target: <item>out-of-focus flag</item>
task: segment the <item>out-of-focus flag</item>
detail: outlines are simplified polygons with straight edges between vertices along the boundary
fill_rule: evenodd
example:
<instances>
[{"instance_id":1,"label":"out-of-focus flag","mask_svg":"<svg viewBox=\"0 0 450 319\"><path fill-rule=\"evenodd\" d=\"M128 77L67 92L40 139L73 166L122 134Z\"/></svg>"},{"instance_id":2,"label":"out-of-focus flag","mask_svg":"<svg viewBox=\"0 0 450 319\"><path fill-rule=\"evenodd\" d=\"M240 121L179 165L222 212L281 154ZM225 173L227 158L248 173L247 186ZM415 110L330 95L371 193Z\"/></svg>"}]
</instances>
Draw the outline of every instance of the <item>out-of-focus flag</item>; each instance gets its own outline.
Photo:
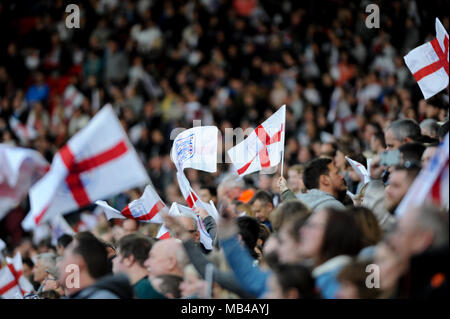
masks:
<instances>
[{"instance_id":1,"label":"out-of-focus flag","mask_svg":"<svg viewBox=\"0 0 450 319\"><path fill-rule=\"evenodd\" d=\"M28 279L24 276L23 271L23 266L21 254L19 252L12 258L6 257L8 267L13 275L19 288L21 292L21 297L33 291L35 289L34 288Z\"/></svg>"},{"instance_id":2,"label":"out-of-focus flag","mask_svg":"<svg viewBox=\"0 0 450 319\"><path fill-rule=\"evenodd\" d=\"M428 99L447 87L449 83L449 35L438 18L435 21L436 36L434 39L410 51L404 58L406 64L413 75L421 90L425 99Z\"/></svg>"},{"instance_id":3,"label":"out-of-focus flag","mask_svg":"<svg viewBox=\"0 0 450 319\"><path fill-rule=\"evenodd\" d=\"M434 157L430 160L429 165L423 168L409 189L407 193L397 208L395 214L397 216L401 216L407 213L410 208L419 206L428 201L438 206L448 208L449 204L449 134L447 133L446 137L439 147Z\"/></svg>"},{"instance_id":4,"label":"out-of-focus flag","mask_svg":"<svg viewBox=\"0 0 450 319\"><path fill-rule=\"evenodd\" d=\"M281 162L284 151L285 120L286 106L284 105L260 125L245 139L233 148L229 149L227 153L235 168L238 174L242 176L267 168L275 166Z\"/></svg>"},{"instance_id":5,"label":"out-of-focus flag","mask_svg":"<svg viewBox=\"0 0 450 319\"><path fill-rule=\"evenodd\" d=\"M218 129L214 126L201 126L185 130L176 136L171 151L171 158L175 165L178 171L182 171L186 168L191 168L208 172L216 172L217 168L217 151Z\"/></svg>"},{"instance_id":6,"label":"out-of-focus flag","mask_svg":"<svg viewBox=\"0 0 450 319\"><path fill-rule=\"evenodd\" d=\"M368 171L364 166L364 165L358 162L353 160L346 156L345 157L345 158L355 171L358 175L363 183L364 184L368 183L370 180L370 176Z\"/></svg>"},{"instance_id":7,"label":"out-of-focus flag","mask_svg":"<svg viewBox=\"0 0 450 319\"><path fill-rule=\"evenodd\" d=\"M163 223L163 220L160 215L160 212L167 211L167 207L156 192L151 185L147 185L141 197L128 204L121 212L108 205L106 202L98 200L94 203L104 208L107 219L133 219L144 222L157 223Z\"/></svg>"},{"instance_id":8,"label":"out-of-focus flag","mask_svg":"<svg viewBox=\"0 0 450 319\"><path fill-rule=\"evenodd\" d=\"M20 147L16 147L4 144L0 144L0 220L12 209L20 203L25 197L31 186L44 176L49 168L49 164L41 154L34 150Z\"/></svg>"},{"instance_id":9,"label":"out-of-focus flag","mask_svg":"<svg viewBox=\"0 0 450 319\"><path fill-rule=\"evenodd\" d=\"M30 140L36 139L37 135L37 134L36 130L32 127L24 124L19 121L18 119L13 116L11 116L9 120L9 124L11 128L15 134L20 140L22 143L26 143Z\"/></svg>"},{"instance_id":10,"label":"out-of-focus flag","mask_svg":"<svg viewBox=\"0 0 450 319\"><path fill-rule=\"evenodd\" d=\"M37 183L29 190L31 210L22 223L22 227L26 230L30 230L40 223L51 220L55 214L64 214L88 205L96 200L110 197L137 186L147 184L150 180L145 169L139 159L111 106L107 105L95 115L88 125L71 138L68 142L54 157L50 171Z\"/></svg>"}]
</instances>

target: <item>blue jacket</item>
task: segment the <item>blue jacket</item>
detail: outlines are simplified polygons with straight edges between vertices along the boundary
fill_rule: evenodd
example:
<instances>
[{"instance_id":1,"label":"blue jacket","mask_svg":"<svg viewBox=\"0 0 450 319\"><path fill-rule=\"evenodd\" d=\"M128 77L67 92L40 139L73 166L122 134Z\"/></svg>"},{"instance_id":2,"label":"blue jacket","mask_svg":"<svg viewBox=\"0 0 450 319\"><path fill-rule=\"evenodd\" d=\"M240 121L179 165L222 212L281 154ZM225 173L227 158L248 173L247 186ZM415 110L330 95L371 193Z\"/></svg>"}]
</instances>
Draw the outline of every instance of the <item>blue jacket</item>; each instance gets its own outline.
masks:
<instances>
[{"instance_id":1,"label":"blue jacket","mask_svg":"<svg viewBox=\"0 0 450 319\"><path fill-rule=\"evenodd\" d=\"M242 246L236 235L232 237L221 241L221 245L223 249L228 262L237 280L240 284L242 288L251 294L256 296L261 297L267 292L267 280L271 274L271 272L262 270L254 264L254 260L246 248Z\"/></svg>"},{"instance_id":2,"label":"blue jacket","mask_svg":"<svg viewBox=\"0 0 450 319\"><path fill-rule=\"evenodd\" d=\"M316 281L316 285L323 299L336 299L336 294L338 291L340 286L337 277L342 268L346 265L351 261L351 257L343 255L337 256L327 261L313 270L312 275Z\"/></svg>"}]
</instances>

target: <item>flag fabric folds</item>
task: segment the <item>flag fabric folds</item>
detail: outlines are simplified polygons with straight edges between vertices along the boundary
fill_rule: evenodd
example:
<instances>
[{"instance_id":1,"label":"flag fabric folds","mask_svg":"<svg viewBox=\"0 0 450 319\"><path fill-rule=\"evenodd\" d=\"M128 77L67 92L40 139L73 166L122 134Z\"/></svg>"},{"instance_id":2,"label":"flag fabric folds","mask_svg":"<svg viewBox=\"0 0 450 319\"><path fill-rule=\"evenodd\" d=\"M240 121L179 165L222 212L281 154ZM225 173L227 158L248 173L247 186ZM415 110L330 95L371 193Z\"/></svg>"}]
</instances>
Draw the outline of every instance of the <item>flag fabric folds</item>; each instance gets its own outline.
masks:
<instances>
[{"instance_id":1,"label":"flag fabric folds","mask_svg":"<svg viewBox=\"0 0 450 319\"><path fill-rule=\"evenodd\" d=\"M94 116L87 126L73 136L63 148L55 155L49 172L29 190L31 210L22 223L22 227L26 230L32 229L38 224L50 220L56 213L63 214L81 208L99 199L107 198L131 188L149 183L149 178L146 172L111 106L107 105Z\"/></svg>"}]
</instances>

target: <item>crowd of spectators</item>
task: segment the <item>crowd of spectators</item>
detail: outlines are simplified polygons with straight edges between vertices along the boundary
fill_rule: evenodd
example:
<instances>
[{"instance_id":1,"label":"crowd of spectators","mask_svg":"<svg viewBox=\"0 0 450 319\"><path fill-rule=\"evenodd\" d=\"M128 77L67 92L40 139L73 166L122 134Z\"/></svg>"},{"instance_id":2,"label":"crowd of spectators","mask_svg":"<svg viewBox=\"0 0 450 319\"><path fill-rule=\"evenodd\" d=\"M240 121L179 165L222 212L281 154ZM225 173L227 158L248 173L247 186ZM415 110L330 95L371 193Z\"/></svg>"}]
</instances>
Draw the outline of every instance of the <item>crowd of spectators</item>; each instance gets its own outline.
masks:
<instances>
[{"instance_id":1,"label":"crowd of spectators","mask_svg":"<svg viewBox=\"0 0 450 319\"><path fill-rule=\"evenodd\" d=\"M129 220L112 222L93 212L95 207L88 207L64 216L78 233L59 237L56 245L45 239L34 241L19 226L30 206L25 200L0 222L0 235L7 242L10 255L21 251L25 274L34 284L38 298L210 298L389 298L434 298L448 295L448 213L429 205L418 207L400 219L393 214L422 167L426 166L448 131L449 88L426 101L402 59L405 53L434 37L434 18L439 17L446 29L450 30L445 1L373 1L166 0L79 0L80 28L66 28L71 12L64 12L68 1L4 1L0 2L0 27L3 32L0 44L0 142L37 149L50 163L55 153L107 103L111 104L147 170L156 191L168 206L174 202L185 203L178 187L175 168L169 156L175 128L191 128L196 120L218 127L223 138L226 129L257 127L282 105L286 104L285 178L279 174L252 174L242 179L234 178L225 153L234 142L224 141L220 150L222 160L215 174L186 170L188 180L204 201L214 201L222 218L209 229L214 241L213 253L202 248L195 222L165 216L165 221L175 238L157 241L155 226ZM346 161L346 155L366 166L371 158L371 181L365 184ZM142 189L134 189L108 200L119 210L141 195ZM66 288L66 265L80 266L81 289ZM380 28L367 28L365 7L372 2L380 7ZM366 267L374 263L380 266L381 288L368 289ZM400 162L389 168L380 163L381 152L399 149ZM214 281L209 294L205 268L211 262L214 266ZM95 223L90 227L83 216L95 216ZM196 212L206 220L207 213L198 208Z\"/></svg>"}]
</instances>

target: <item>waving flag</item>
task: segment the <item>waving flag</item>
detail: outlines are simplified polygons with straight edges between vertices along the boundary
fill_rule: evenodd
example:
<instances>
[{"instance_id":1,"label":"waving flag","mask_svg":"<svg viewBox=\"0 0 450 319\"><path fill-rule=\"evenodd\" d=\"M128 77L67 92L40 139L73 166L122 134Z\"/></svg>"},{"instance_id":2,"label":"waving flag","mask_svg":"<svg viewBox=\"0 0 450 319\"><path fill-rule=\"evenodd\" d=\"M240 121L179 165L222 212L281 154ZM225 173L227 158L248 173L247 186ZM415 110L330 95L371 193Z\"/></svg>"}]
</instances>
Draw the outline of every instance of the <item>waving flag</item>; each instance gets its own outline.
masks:
<instances>
[{"instance_id":1,"label":"waving flag","mask_svg":"<svg viewBox=\"0 0 450 319\"><path fill-rule=\"evenodd\" d=\"M16 299L22 297L23 297L23 295L18 284L16 279L14 275L11 271L9 267L4 267L0 269L0 296L5 299Z\"/></svg>"},{"instance_id":2,"label":"waving flag","mask_svg":"<svg viewBox=\"0 0 450 319\"><path fill-rule=\"evenodd\" d=\"M212 250L212 245L213 241L202 222L200 217L195 214L190 207L183 206L177 203L173 203L169 211L169 215L176 216L186 216L191 218L196 219L197 223L198 230L200 234L200 241L207 250ZM157 238L161 239L165 239L170 238L170 233L168 228L163 224L159 230L157 236Z\"/></svg>"},{"instance_id":3,"label":"waving flag","mask_svg":"<svg viewBox=\"0 0 450 319\"><path fill-rule=\"evenodd\" d=\"M37 137L37 133L35 129L31 126L25 125L22 123L16 118L12 116L11 116L9 120L9 124L11 128L15 134L20 140L22 143L26 143L30 140L34 139Z\"/></svg>"},{"instance_id":4,"label":"waving flag","mask_svg":"<svg viewBox=\"0 0 450 319\"><path fill-rule=\"evenodd\" d=\"M19 252L12 258L6 257L8 267L13 275L17 284L18 285L21 292L22 296L33 291L35 289L34 288L30 282L23 274L23 266L21 254Z\"/></svg>"},{"instance_id":5,"label":"waving flag","mask_svg":"<svg viewBox=\"0 0 450 319\"><path fill-rule=\"evenodd\" d=\"M177 168L178 171L183 171L186 167L209 172L217 172L217 151L218 129L214 126L201 126L188 129L177 135L174 141L171 151L171 158Z\"/></svg>"},{"instance_id":6,"label":"waving flag","mask_svg":"<svg viewBox=\"0 0 450 319\"><path fill-rule=\"evenodd\" d=\"M350 157L345 156L345 158L355 171L358 175L363 183L364 184L368 183L370 180L370 176L368 170L360 163L349 158Z\"/></svg>"},{"instance_id":7,"label":"waving flag","mask_svg":"<svg viewBox=\"0 0 450 319\"><path fill-rule=\"evenodd\" d=\"M409 189L407 193L396 210L395 214L398 216L402 216L412 207L419 206L425 202L429 201L439 206L448 208L449 202L449 134L447 133L446 137L439 147L435 155L430 161L429 165L423 168Z\"/></svg>"},{"instance_id":8,"label":"waving flag","mask_svg":"<svg viewBox=\"0 0 450 319\"><path fill-rule=\"evenodd\" d=\"M284 150L285 113L286 109L284 104L280 109L260 125L244 140L233 148L229 149L227 153L231 160L239 175L243 176L260 170L278 165L282 158L282 153Z\"/></svg>"},{"instance_id":9,"label":"waving flag","mask_svg":"<svg viewBox=\"0 0 450 319\"><path fill-rule=\"evenodd\" d=\"M404 58L406 64L413 75L421 90L426 100L447 87L449 83L449 37L447 32L437 17L435 21L436 36L434 39L410 51Z\"/></svg>"},{"instance_id":10,"label":"waving flag","mask_svg":"<svg viewBox=\"0 0 450 319\"><path fill-rule=\"evenodd\" d=\"M149 183L148 176L111 106L107 105L93 118L87 126L72 137L69 141L54 157L50 171L37 183L29 190L31 210L22 223L22 227L26 230L33 229L37 224L50 220L56 214L63 214L83 207L101 198L107 198L131 188Z\"/></svg>"},{"instance_id":11,"label":"waving flag","mask_svg":"<svg viewBox=\"0 0 450 319\"><path fill-rule=\"evenodd\" d=\"M25 197L31 186L41 178L43 177L49 168L49 164L41 154L35 150L19 147L15 147L4 144L0 144L0 220L12 209L20 203Z\"/></svg>"},{"instance_id":12,"label":"waving flag","mask_svg":"<svg viewBox=\"0 0 450 319\"><path fill-rule=\"evenodd\" d=\"M52 220L50 224L51 230L51 238L52 236L51 242L53 246L56 246L58 238L63 235L65 234L69 235L73 235L75 234L74 230L70 226L62 215L58 214L52 219Z\"/></svg>"},{"instance_id":13,"label":"waving flag","mask_svg":"<svg viewBox=\"0 0 450 319\"><path fill-rule=\"evenodd\" d=\"M140 221L154 223L164 223L159 213L167 210L167 206L163 202L151 185L147 185L141 197L131 202L120 212L107 204L106 202L100 200L95 202L100 207L104 208L107 219L134 219Z\"/></svg>"}]
</instances>

